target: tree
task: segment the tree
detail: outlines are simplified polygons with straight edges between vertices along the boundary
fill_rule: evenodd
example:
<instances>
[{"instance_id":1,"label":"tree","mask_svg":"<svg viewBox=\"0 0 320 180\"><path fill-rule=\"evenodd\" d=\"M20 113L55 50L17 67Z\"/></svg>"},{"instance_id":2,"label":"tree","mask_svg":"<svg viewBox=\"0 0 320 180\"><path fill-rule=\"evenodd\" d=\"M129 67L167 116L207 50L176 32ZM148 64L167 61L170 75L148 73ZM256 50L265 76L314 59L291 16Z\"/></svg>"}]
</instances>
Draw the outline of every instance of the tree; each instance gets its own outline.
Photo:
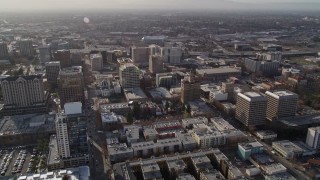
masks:
<instances>
[{"instance_id":1,"label":"tree","mask_svg":"<svg viewBox=\"0 0 320 180\"><path fill-rule=\"evenodd\" d=\"M127 120L127 122L130 124L134 123L133 122L133 113L131 111L127 114L127 118L126 116Z\"/></svg>"}]
</instances>

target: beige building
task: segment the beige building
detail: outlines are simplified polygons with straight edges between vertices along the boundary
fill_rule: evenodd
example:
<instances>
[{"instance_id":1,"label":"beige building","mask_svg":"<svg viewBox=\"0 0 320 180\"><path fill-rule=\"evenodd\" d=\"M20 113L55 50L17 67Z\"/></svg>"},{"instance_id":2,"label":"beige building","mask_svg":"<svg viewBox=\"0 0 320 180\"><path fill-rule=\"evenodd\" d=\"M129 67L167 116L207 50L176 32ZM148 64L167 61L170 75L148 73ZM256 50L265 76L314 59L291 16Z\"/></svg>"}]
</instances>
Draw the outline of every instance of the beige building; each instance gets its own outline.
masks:
<instances>
[{"instance_id":1,"label":"beige building","mask_svg":"<svg viewBox=\"0 0 320 180\"><path fill-rule=\"evenodd\" d=\"M58 78L58 84L60 100L61 107L63 107L65 103L70 102L84 102L84 91L83 78L82 67L80 66L72 66L74 67L65 68L60 71Z\"/></svg>"},{"instance_id":2,"label":"beige building","mask_svg":"<svg viewBox=\"0 0 320 180\"><path fill-rule=\"evenodd\" d=\"M271 121L274 120L285 117L288 117L295 116L297 108L298 100L298 95L292 92L285 90L281 90L277 91L272 91L274 92L268 91L266 93L267 101L267 111L266 116L267 114L267 119Z\"/></svg>"},{"instance_id":3,"label":"beige building","mask_svg":"<svg viewBox=\"0 0 320 180\"><path fill-rule=\"evenodd\" d=\"M236 113L235 117L242 123L246 126L249 127L255 126L257 125L261 125L265 124L266 113L267 103L267 98L260 94L255 92L248 92L244 93L238 93L237 98L236 109Z\"/></svg>"},{"instance_id":4,"label":"beige building","mask_svg":"<svg viewBox=\"0 0 320 180\"><path fill-rule=\"evenodd\" d=\"M121 65L121 67L119 69L120 85L121 83L122 88L129 88L140 87L140 69L134 65L130 63L128 63Z\"/></svg>"},{"instance_id":5,"label":"beige building","mask_svg":"<svg viewBox=\"0 0 320 180\"><path fill-rule=\"evenodd\" d=\"M132 51L131 54L132 60L134 64L148 64L149 61L150 49L149 47L132 47Z\"/></svg>"},{"instance_id":6,"label":"beige building","mask_svg":"<svg viewBox=\"0 0 320 180\"><path fill-rule=\"evenodd\" d=\"M183 103L187 103L187 102L195 100L200 98L200 94L201 90L200 87L200 83L195 81L191 74L189 76L182 80L181 81L181 102Z\"/></svg>"},{"instance_id":7,"label":"beige building","mask_svg":"<svg viewBox=\"0 0 320 180\"><path fill-rule=\"evenodd\" d=\"M45 101L45 96L43 84L43 80L41 75L33 75L29 76L14 76L8 77L2 80L1 83L2 90L4 102L5 107L6 105L14 107L23 107L32 106L37 104L42 103Z\"/></svg>"},{"instance_id":8,"label":"beige building","mask_svg":"<svg viewBox=\"0 0 320 180\"><path fill-rule=\"evenodd\" d=\"M158 73L162 73L163 71L163 57L158 55L152 55L154 56L150 56L149 59L149 71L154 74Z\"/></svg>"}]
</instances>

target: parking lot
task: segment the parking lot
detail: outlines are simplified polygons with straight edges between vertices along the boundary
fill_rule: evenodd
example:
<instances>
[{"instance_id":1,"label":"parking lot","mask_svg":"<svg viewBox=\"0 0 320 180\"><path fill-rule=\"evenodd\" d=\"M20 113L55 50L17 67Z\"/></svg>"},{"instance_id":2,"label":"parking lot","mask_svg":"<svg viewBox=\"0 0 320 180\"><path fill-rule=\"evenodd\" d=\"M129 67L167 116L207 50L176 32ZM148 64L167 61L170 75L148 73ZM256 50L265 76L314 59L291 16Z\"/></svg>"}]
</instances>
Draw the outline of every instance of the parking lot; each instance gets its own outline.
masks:
<instances>
[{"instance_id":1,"label":"parking lot","mask_svg":"<svg viewBox=\"0 0 320 180\"><path fill-rule=\"evenodd\" d=\"M41 155L41 153L37 153L36 149L35 148L15 147L14 148L4 149L0 150L0 180L2 175L3 176L19 175L23 174L39 172L46 169L45 168L46 160L45 155Z\"/></svg>"}]
</instances>

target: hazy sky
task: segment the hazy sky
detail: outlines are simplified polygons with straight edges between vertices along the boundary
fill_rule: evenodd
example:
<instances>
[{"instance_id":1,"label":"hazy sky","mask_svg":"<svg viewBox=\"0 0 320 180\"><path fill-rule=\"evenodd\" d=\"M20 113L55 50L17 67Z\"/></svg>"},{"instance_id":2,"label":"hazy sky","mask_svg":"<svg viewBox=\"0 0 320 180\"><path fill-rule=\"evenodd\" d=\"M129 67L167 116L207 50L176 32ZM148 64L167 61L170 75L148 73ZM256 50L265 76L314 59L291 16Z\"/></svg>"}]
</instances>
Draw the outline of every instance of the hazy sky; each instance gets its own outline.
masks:
<instances>
[{"instance_id":1,"label":"hazy sky","mask_svg":"<svg viewBox=\"0 0 320 180\"><path fill-rule=\"evenodd\" d=\"M306 9L320 9L320 0L0 0L0 11L23 11L46 10L62 10L69 9L80 10L89 9L87 10L96 9L145 9L149 8L156 9L225 9L258 9L262 8L289 9L297 9L301 10Z\"/></svg>"}]
</instances>

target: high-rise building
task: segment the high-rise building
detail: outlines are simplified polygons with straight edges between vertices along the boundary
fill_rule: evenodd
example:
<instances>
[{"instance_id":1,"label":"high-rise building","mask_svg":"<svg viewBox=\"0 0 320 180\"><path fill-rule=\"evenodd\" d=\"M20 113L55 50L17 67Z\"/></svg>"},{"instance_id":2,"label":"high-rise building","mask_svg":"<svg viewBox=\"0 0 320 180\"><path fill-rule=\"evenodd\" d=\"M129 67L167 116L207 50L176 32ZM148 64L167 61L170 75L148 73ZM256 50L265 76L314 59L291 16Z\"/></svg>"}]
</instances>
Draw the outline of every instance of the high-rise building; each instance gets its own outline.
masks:
<instances>
[{"instance_id":1,"label":"high-rise building","mask_svg":"<svg viewBox=\"0 0 320 180\"><path fill-rule=\"evenodd\" d=\"M130 50L132 50L131 54L133 63L139 65L141 64L144 65L148 64L149 60L150 50L148 47L132 47L132 49Z\"/></svg>"},{"instance_id":2,"label":"high-rise building","mask_svg":"<svg viewBox=\"0 0 320 180\"><path fill-rule=\"evenodd\" d=\"M29 57L33 57L34 55L34 51L33 44L32 40L26 39L22 40L21 39L18 43L20 50L20 55L22 56Z\"/></svg>"},{"instance_id":3,"label":"high-rise building","mask_svg":"<svg viewBox=\"0 0 320 180\"><path fill-rule=\"evenodd\" d=\"M43 80L41 75L31 75L29 76L12 76L5 78L1 81L1 84L4 102L4 109L7 110L8 114L20 114L27 113L40 112L46 111L46 106L45 108L46 100L44 91Z\"/></svg>"},{"instance_id":4,"label":"high-rise building","mask_svg":"<svg viewBox=\"0 0 320 180\"><path fill-rule=\"evenodd\" d=\"M252 127L265 124L266 120L265 121L266 116L267 98L260 94L255 92L248 92L244 93L238 93L237 95L236 110L236 116L235 114L236 119L240 121L243 124L248 127Z\"/></svg>"},{"instance_id":5,"label":"high-rise building","mask_svg":"<svg viewBox=\"0 0 320 180\"><path fill-rule=\"evenodd\" d=\"M43 64L51 60L50 50L49 46L43 46L39 47L40 58L39 56L39 58L41 63Z\"/></svg>"},{"instance_id":6,"label":"high-rise building","mask_svg":"<svg viewBox=\"0 0 320 180\"><path fill-rule=\"evenodd\" d=\"M150 72L155 74L157 73L161 73L163 70L163 57L158 55L153 55L149 57L149 70Z\"/></svg>"},{"instance_id":7,"label":"high-rise building","mask_svg":"<svg viewBox=\"0 0 320 180\"><path fill-rule=\"evenodd\" d=\"M226 99L231 100L233 99L233 96L235 84L231 82L222 82L222 89L221 89L223 93L227 93L228 94L228 98Z\"/></svg>"},{"instance_id":8,"label":"high-rise building","mask_svg":"<svg viewBox=\"0 0 320 180\"><path fill-rule=\"evenodd\" d=\"M59 61L60 63L61 68L71 67L72 66L71 59L71 55L69 50L58 50L54 55L54 57L55 61Z\"/></svg>"},{"instance_id":9,"label":"high-rise building","mask_svg":"<svg viewBox=\"0 0 320 180\"><path fill-rule=\"evenodd\" d=\"M92 54L90 55L91 69L93 71L101 71L103 68L103 59L101 54Z\"/></svg>"},{"instance_id":10,"label":"high-rise building","mask_svg":"<svg viewBox=\"0 0 320 180\"><path fill-rule=\"evenodd\" d=\"M178 82L177 74L172 72L168 72L170 73L157 73L156 76L156 86L159 87L165 87L169 89L170 89L171 86L173 86L177 85L179 81Z\"/></svg>"},{"instance_id":11,"label":"high-rise building","mask_svg":"<svg viewBox=\"0 0 320 180\"><path fill-rule=\"evenodd\" d=\"M150 53L150 55L160 55L161 53L161 47L159 45L151 44L153 45L149 45Z\"/></svg>"},{"instance_id":12,"label":"high-rise building","mask_svg":"<svg viewBox=\"0 0 320 180\"><path fill-rule=\"evenodd\" d=\"M87 121L86 117L82 114L81 109L82 107L80 102L73 102L69 108L75 109L80 108L80 114L77 109L76 112L72 111L71 110L69 114L65 109L65 111L57 114L55 123L56 127L56 134L57 138L58 150L59 155L64 163L64 167L74 166L78 166L82 165L87 164L88 160L88 155L87 132L86 130L87 126ZM76 107L70 107L74 105Z\"/></svg>"},{"instance_id":13,"label":"high-rise building","mask_svg":"<svg viewBox=\"0 0 320 180\"><path fill-rule=\"evenodd\" d=\"M181 102L184 103L184 104L189 102L200 98L201 89L200 88L200 83L196 81L195 80L193 75L188 75L186 78L181 80Z\"/></svg>"},{"instance_id":14,"label":"high-rise building","mask_svg":"<svg viewBox=\"0 0 320 180\"><path fill-rule=\"evenodd\" d=\"M265 61L277 61L281 62L282 60L282 52L277 51L275 52L271 52L257 53L256 55L257 59Z\"/></svg>"},{"instance_id":15,"label":"high-rise building","mask_svg":"<svg viewBox=\"0 0 320 180\"><path fill-rule=\"evenodd\" d=\"M64 104L68 102L81 102L83 103L85 98L84 95L83 75L82 68L81 66L72 66L74 67L65 68L60 70L58 78L58 85L60 100L61 107L64 107Z\"/></svg>"},{"instance_id":16,"label":"high-rise building","mask_svg":"<svg viewBox=\"0 0 320 180\"><path fill-rule=\"evenodd\" d=\"M162 48L161 49L161 56L163 56L164 60L165 63L174 64L180 64L180 63L182 56L182 52L181 48L175 47L164 47Z\"/></svg>"},{"instance_id":17,"label":"high-rise building","mask_svg":"<svg viewBox=\"0 0 320 180\"><path fill-rule=\"evenodd\" d=\"M320 126L316 127L312 127L308 128L308 131L306 140L306 144L311 147L315 149L319 149L320 147Z\"/></svg>"},{"instance_id":18,"label":"high-rise building","mask_svg":"<svg viewBox=\"0 0 320 180\"><path fill-rule=\"evenodd\" d=\"M297 108L298 102L298 95L292 92L285 90L278 90L273 92L267 91L266 93L267 101L267 111L266 115L268 120L272 121L280 118L289 117L295 116Z\"/></svg>"},{"instance_id":19,"label":"high-rise building","mask_svg":"<svg viewBox=\"0 0 320 180\"><path fill-rule=\"evenodd\" d=\"M123 89L124 88L129 88L140 87L140 69L134 65L130 63L128 63L121 65L121 67L119 69L120 83Z\"/></svg>"},{"instance_id":20,"label":"high-rise building","mask_svg":"<svg viewBox=\"0 0 320 180\"><path fill-rule=\"evenodd\" d=\"M55 86L57 85L58 81L57 82L60 70L60 62L58 61L52 61L50 62L46 62L45 65L47 81L50 85Z\"/></svg>"},{"instance_id":21,"label":"high-rise building","mask_svg":"<svg viewBox=\"0 0 320 180\"><path fill-rule=\"evenodd\" d=\"M0 58L8 58L8 48L6 43L4 42L0 42Z\"/></svg>"}]
</instances>

